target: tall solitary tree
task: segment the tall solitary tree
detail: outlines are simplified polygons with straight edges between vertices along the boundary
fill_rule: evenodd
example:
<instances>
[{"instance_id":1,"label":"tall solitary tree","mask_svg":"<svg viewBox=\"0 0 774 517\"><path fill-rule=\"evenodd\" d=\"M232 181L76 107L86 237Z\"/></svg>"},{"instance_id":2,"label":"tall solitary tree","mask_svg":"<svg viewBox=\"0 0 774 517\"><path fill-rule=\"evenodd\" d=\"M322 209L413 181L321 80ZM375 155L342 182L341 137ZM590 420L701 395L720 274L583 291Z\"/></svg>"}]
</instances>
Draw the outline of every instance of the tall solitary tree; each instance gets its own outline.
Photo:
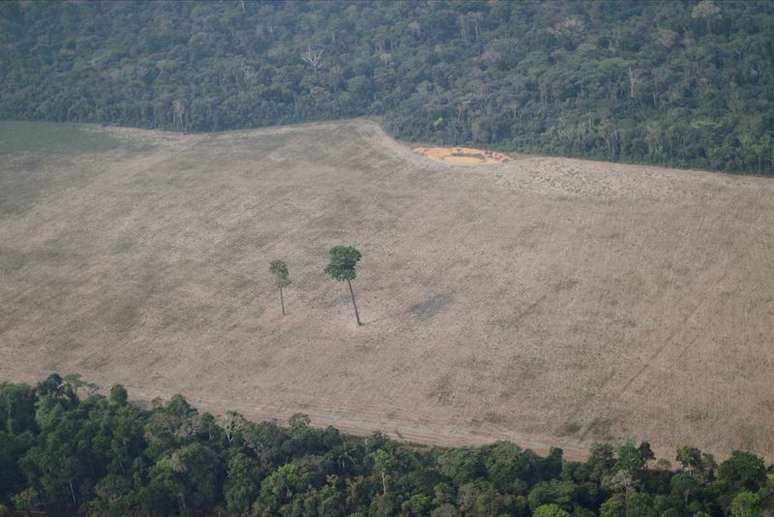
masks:
<instances>
[{"instance_id":1,"label":"tall solitary tree","mask_svg":"<svg viewBox=\"0 0 774 517\"><path fill-rule=\"evenodd\" d=\"M279 288L280 295L282 314L284 316L286 315L283 290L285 287L289 286L291 282L289 276L288 268L285 262L281 260L273 260L270 265L270 271L275 279L275 285Z\"/></svg>"},{"instance_id":2,"label":"tall solitary tree","mask_svg":"<svg viewBox=\"0 0 774 517\"><path fill-rule=\"evenodd\" d=\"M352 288L351 281L356 278L356 266L361 258L361 253L353 247L340 245L334 247L329 251L330 261L324 271L333 279L339 281L346 281L348 285L358 326L362 325L357 307L354 293Z\"/></svg>"}]
</instances>

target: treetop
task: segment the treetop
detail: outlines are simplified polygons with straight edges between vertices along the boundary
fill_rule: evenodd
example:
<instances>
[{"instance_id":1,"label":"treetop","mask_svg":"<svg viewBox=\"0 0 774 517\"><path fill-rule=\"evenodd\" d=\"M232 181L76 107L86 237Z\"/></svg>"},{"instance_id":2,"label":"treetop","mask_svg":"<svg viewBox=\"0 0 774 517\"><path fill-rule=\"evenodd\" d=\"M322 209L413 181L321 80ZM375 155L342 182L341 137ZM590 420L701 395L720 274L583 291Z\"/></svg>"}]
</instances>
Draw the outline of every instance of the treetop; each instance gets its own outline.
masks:
<instances>
[{"instance_id":1,"label":"treetop","mask_svg":"<svg viewBox=\"0 0 774 517\"><path fill-rule=\"evenodd\" d=\"M280 260L273 260L270 265L269 271L274 275L277 287L283 288L288 286L291 282L289 278L289 274L287 265L284 261Z\"/></svg>"},{"instance_id":2,"label":"treetop","mask_svg":"<svg viewBox=\"0 0 774 517\"><path fill-rule=\"evenodd\" d=\"M324 271L332 278L339 281L352 280L356 278L356 266L362 256L358 250L351 246L340 245L332 247L329 252L330 258L329 264L325 267Z\"/></svg>"}]
</instances>

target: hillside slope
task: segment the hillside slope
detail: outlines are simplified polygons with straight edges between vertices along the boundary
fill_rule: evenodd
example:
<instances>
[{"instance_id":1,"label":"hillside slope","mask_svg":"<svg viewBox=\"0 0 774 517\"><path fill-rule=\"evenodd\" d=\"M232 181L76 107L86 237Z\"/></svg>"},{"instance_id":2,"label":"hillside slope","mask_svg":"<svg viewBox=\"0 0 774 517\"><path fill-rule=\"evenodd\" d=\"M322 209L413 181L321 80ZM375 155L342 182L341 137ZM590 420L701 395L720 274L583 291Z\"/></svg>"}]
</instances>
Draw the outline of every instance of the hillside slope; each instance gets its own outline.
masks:
<instances>
[{"instance_id":1,"label":"hillside slope","mask_svg":"<svg viewBox=\"0 0 774 517\"><path fill-rule=\"evenodd\" d=\"M124 129L106 130L132 146L70 154L5 153L0 171L1 268L0 362L7 377L51 371L76 372L103 385L121 382L147 398L181 392L206 409L236 409L255 417L285 417L299 411L348 431L382 430L397 436L428 443L457 444L508 438L539 449L552 444L581 452L594 440L627 437L650 440L664 451L688 443L722 454L739 447L774 457L774 388L772 384L774 313L774 186L771 180L566 159L517 156L506 164L463 168L430 161L386 136L374 123L347 122L201 135L185 135ZM364 256L355 286L365 326L355 327L347 289L322 274L329 247L342 243L356 245ZM267 266L275 258L287 260L293 285L285 292L289 315L283 319Z\"/></svg>"}]
</instances>

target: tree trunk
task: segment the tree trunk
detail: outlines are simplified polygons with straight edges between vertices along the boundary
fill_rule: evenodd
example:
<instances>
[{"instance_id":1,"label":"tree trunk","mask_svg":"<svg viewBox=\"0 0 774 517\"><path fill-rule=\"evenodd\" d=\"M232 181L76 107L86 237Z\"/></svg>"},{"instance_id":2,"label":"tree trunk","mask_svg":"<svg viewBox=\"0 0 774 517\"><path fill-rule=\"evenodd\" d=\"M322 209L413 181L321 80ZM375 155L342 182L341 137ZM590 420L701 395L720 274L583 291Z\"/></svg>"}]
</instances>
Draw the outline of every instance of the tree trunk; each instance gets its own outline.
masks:
<instances>
[{"instance_id":1,"label":"tree trunk","mask_svg":"<svg viewBox=\"0 0 774 517\"><path fill-rule=\"evenodd\" d=\"M283 289L281 286L279 289L280 293L281 305L282 315L285 316L286 314L284 303L284 300Z\"/></svg>"},{"instance_id":2,"label":"tree trunk","mask_svg":"<svg viewBox=\"0 0 774 517\"><path fill-rule=\"evenodd\" d=\"M386 495L387 491L387 488L386 475L384 471L382 471L383 492L383 495Z\"/></svg>"},{"instance_id":3,"label":"tree trunk","mask_svg":"<svg viewBox=\"0 0 774 517\"><path fill-rule=\"evenodd\" d=\"M69 481L69 486L72 499L74 504L77 508L77 500L74 489L73 485L73 481L71 478Z\"/></svg>"},{"instance_id":4,"label":"tree trunk","mask_svg":"<svg viewBox=\"0 0 774 517\"><path fill-rule=\"evenodd\" d=\"M348 284L353 304L356 319L358 326L362 325L361 319L360 321L358 309L356 303L355 297L351 284L351 280L347 279Z\"/></svg>"}]
</instances>

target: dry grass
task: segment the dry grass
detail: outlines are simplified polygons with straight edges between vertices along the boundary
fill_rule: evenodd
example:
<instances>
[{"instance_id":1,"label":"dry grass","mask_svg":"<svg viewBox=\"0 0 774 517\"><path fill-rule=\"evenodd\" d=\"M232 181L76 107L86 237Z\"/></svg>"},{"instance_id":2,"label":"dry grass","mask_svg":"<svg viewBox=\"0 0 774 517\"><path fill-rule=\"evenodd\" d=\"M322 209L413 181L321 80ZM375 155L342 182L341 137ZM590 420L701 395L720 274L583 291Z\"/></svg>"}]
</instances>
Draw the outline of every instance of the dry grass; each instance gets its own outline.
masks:
<instances>
[{"instance_id":1,"label":"dry grass","mask_svg":"<svg viewBox=\"0 0 774 517\"><path fill-rule=\"evenodd\" d=\"M674 446L691 443L718 454L740 446L774 458L774 346L774 182L762 179L564 159L534 157L464 169L428 160L387 137L372 123L355 121L211 135L177 135L111 128L112 136L142 144L86 154L19 154L2 156L0 201L0 377L30 379L49 371L76 372L99 384L125 383L136 396L149 399L181 392L206 409L234 408L252 417L286 417L298 410L354 433L382 429L411 441L435 444L479 443L506 437L538 450L557 444L577 458L595 438L650 439L669 460ZM345 286L326 279L322 271L328 247L341 243L353 244L365 254L355 286L365 326L355 327ZM285 293L290 316L282 318L267 266L276 257L287 261L294 284Z\"/></svg>"}]
</instances>

